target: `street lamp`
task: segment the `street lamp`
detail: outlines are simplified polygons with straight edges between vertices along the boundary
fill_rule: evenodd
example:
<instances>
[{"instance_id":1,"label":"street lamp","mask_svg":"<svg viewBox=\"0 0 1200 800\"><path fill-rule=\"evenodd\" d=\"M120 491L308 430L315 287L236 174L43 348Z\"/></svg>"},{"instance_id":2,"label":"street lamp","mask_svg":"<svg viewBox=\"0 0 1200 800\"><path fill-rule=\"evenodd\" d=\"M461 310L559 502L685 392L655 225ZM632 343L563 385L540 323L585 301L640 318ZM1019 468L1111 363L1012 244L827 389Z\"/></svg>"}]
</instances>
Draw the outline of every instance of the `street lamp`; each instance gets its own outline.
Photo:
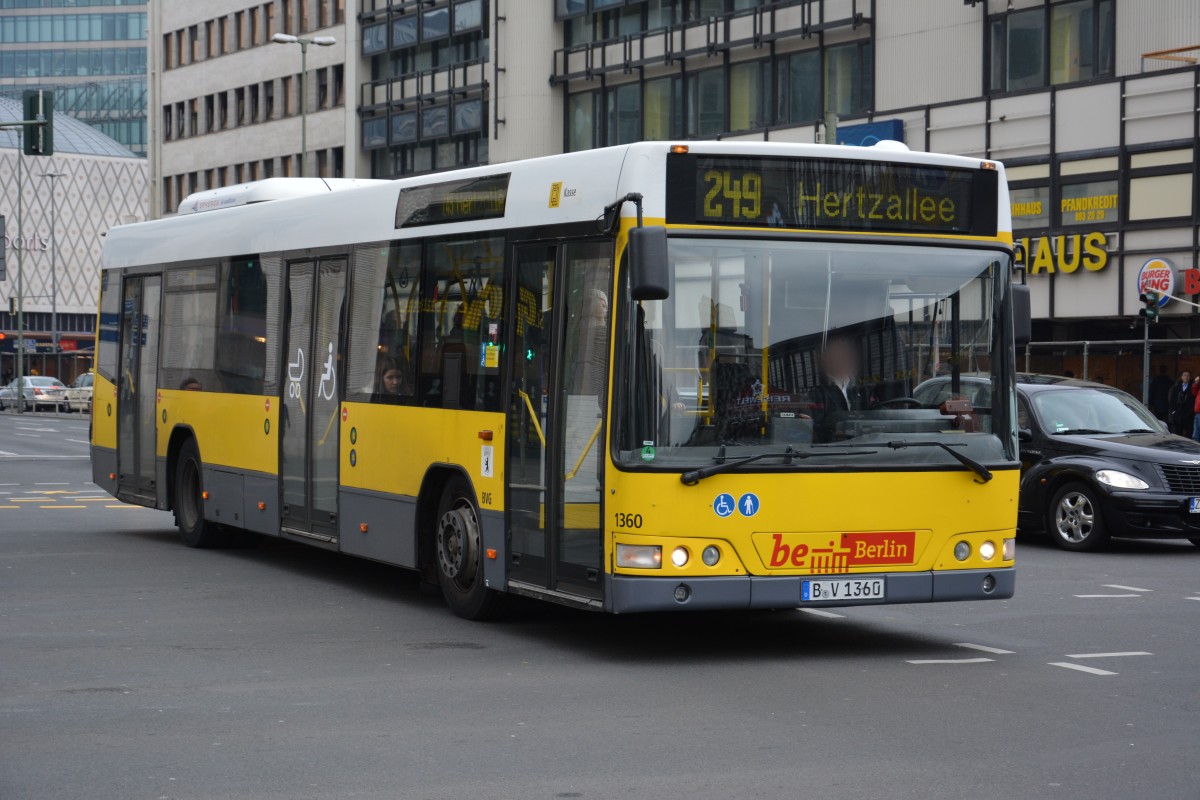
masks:
<instances>
[{"instance_id":1,"label":"street lamp","mask_svg":"<svg viewBox=\"0 0 1200 800\"><path fill-rule=\"evenodd\" d=\"M301 121L301 145L302 151L299 171L300 177L304 177L307 159L307 74L306 61L308 45L313 44L324 47L336 44L336 38L328 36L320 36L308 38L304 38L282 33L275 33L272 38L272 42L280 44L298 44L301 52L300 98Z\"/></svg>"},{"instance_id":2,"label":"street lamp","mask_svg":"<svg viewBox=\"0 0 1200 800\"><path fill-rule=\"evenodd\" d=\"M40 177L50 179L51 187L51 219L50 228L51 250L51 290L52 312L52 337L56 366L56 378L62 381L60 346L60 335L57 314L57 235L56 230L57 204L55 186L57 178L67 177L67 173L59 172L41 173Z\"/></svg>"}]
</instances>

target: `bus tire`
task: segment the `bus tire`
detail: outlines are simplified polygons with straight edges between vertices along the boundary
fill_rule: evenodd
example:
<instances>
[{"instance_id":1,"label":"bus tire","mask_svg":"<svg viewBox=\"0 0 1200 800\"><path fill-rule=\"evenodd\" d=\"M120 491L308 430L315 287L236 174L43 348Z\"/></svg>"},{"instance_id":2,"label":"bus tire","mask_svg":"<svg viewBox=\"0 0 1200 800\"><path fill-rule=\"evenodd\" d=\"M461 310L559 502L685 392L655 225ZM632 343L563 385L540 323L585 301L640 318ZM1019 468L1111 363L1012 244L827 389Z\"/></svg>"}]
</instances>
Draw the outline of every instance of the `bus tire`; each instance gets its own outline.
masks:
<instances>
[{"instance_id":1,"label":"bus tire","mask_svg":"<svg viewBox=\"0 0 1200 800\"><path fill-rule=\"evenodd\" d=\"M1054 543L1064 549L1074 551L1095 551L1105 546L1110 537L1096 491L1082 482L1072 482L1064 485L1055 492L1048 511L1047 528Z\"/></svg>"},{"instance_id":2,"label":"bus tire","mask_svg":"<svg viewBox=\"0 0 1200 800\"><path fill-rule=\"evenodd\" d=\"M469 483L462 476L453 476L446 484L442 493L435 522L434 543L438 579L446 603L455 614L466 619L477 620L493 617L499 610L501 596L486 586L483 575L482 530Z\"/></svg>"},{"instance_id":3,"label":"bus tire","mask_svg":"<svg viewBox=\"0 0 1200 800\"><path fill-rule=\"evenodd\" d=\"M223 527L204 518L203 507L203 480L202 463L194 439L189 438L181 446L176 463L175 474L174 511L175 521L187 546L197 548L214 548L227 544L229 536Z\"/></svg>"}]
</instances>

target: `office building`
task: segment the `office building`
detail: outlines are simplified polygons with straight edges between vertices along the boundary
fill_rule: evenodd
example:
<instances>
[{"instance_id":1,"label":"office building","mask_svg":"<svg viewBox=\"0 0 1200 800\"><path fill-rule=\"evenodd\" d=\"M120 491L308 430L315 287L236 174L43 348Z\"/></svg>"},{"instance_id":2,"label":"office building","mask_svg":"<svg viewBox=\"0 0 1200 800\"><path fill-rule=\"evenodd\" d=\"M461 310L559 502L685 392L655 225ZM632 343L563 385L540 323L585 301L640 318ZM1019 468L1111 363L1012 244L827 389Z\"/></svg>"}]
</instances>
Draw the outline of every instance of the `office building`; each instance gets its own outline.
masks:
<instances>
[{"instance_id":1,"label":"office building","mask_svg":"<svg viewBox=\"0 0 1200 800\"><path fill-rule=\"evenodd\" d=\"M352 177L363 172L357 163L357 128L351 88L351 111L347 114L347 87L356 85L357 57L346 58L346 53L357 54L357 26L346 24L346 0L275 0L253 3L236 0L212 0L202 3L152 1L150 5L149 63L151 122L151 207L153 216L174 213L183 198L194 192L266 178L294 176ZM301 80L302 50L298 43L273 43L276 33L323 41L307 46L305 81ZM306 121L308 164L301 165L302 124ZM307 92L302 114L301 83Z\"/></svg>"},{"instance_id":2,"label":"office building","mask_svg":"<svg viewBox=\"0 0 1200 800\"><path fill-rule=\"evenodd\" d=\"M57 110L84 121L139 155L146 151L146 0L3 0L0 4L0 96L19 98L24 89L53 89Z\"/></svg>"}]
</instances>

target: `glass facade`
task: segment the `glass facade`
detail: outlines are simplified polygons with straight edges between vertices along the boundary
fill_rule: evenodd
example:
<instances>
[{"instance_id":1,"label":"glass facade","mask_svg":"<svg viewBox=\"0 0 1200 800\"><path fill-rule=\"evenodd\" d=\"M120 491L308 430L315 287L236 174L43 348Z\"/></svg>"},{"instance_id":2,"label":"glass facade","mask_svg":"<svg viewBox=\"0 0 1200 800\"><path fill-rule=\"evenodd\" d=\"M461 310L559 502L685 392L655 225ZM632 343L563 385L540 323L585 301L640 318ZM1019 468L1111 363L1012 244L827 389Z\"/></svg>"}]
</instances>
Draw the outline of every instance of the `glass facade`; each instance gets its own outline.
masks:
<instances>
[{"instance_id":1,"label":"glass facade","mask_svg":"<svg viewBox=\"0 0 1200 800\"><path fill-rule=\"evenodd\" d=\"M70 115L108 135L141 156L146 152L147 53L145 45L147 17L143 0L0 0L0 80L34 80L0 88L0 94L18 98L22 89L37 88L55 91L56 112ZM141 10L87 12L91 7L126 7ZM25 13L27 9L42 10L48 13Z\"/></svg>"},{"instance_id":2,"label":"glass facade","mask_svg":"<svg viewBox=\"0 0 1200 800\"><path fill-rule=\"evenodd\" d=\"M559 0L555 11L562 24L564 46L556 54L551 81L565 90L564 148L571 151L643 140L707 138L816 123L829 109L844 117L862 116L874 108L874 41L870 23L852 17L823 23L830 32L848 28L850 37L814 37L803 20L808 4L795 2L763 3L756 0L658 0L623 3L600 0ZM612 58L615 47L623 48L624 59ZM778 12L801 9L790 16ZM744 39L744 31L757 32Z\"/></svg>"},{"instance_id":3,"label":"glass facade","mask_svg":"<svg viewBox=\"0 0 1200 800\"><path fill-rule=\"evenodd\" d=\"M1115 54L1115 35L1113 0L1055 0L1036 7L1012 11L992 17L989 22L988 47L988 83L990 91L998 93L1043 88L1049 85L1061 85L1113 75Z\"/></svg>"},{"instance_id":4,"label":"glass facade","mask_svg":"<svg viewBox=\"0 0 1200 800\"><path fill-rule=\"evenodd\" d=\"M488 144L487 135L488 84L484 68L489 56L488 7L484 0L439 0L424 5L410 2L378 3L374 9L360 15L362 56L369 59L371 82L363 87L364 101L361 112L361 146L370 153L371 178L388 178L487 163Z\"/></svg>"}]
</instances>

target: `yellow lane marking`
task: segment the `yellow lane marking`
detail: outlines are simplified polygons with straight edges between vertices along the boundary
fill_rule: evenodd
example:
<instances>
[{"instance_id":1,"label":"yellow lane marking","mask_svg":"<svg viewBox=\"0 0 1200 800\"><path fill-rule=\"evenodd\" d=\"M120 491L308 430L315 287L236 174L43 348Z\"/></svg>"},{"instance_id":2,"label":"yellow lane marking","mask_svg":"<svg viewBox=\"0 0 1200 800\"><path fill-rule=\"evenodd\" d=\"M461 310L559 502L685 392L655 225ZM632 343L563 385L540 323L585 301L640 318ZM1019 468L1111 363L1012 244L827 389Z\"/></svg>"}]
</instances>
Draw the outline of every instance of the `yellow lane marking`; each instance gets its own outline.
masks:
<instances>
[{"instance_id":1,"label":"yellow lane marking","mask_svg":"<svg viewBox=\"0 0 1200 800\"><path fill-rule=\"evenodd\" d=\"M109 502L111 498L105 498L90 497L86 498L71 498L75 502Z\"/></svg>"},{"instance_id":2,"label":"yellow lane marking","mask_svg":"<svg viewBox=\"0 0 1200 800\"><path fill-rule=\"evenodd\" d=\"M4 505L0 507L0 509L17 509L21 508L20 506Z\"/></svg>"},{"instance_id":3,"label":"yellow lane marking","mask_svg":"<svg viewBox=\"0 0 1200 800\"><path fill-rule=\"evenodd\" d=\"M124 504L114 504L112 505L106 505L105 508L135 509L142 509L143 507L139 506Z\"/></svg>"},{"instance_id":4,"label":"yellow lane marking","mask_svg":"<svg viewBox=\"0 0 1200 800\"><path fill-rule=\"evenodd\" d=\"M49 509L86 509L86 506L78 505L43 505L38 508Z\"/></svg>"},{"instance_id":5,"label":"yellow lane marking","mask_svg":"<svg viewBox=\"0 0 1200 800\"><path fill-rule=\"evenodd\" d=\"M46 502L41 498L28 499L16 498L12 498L9 502L20 503L37 503Z\"/></svg>"}]
</instances>

